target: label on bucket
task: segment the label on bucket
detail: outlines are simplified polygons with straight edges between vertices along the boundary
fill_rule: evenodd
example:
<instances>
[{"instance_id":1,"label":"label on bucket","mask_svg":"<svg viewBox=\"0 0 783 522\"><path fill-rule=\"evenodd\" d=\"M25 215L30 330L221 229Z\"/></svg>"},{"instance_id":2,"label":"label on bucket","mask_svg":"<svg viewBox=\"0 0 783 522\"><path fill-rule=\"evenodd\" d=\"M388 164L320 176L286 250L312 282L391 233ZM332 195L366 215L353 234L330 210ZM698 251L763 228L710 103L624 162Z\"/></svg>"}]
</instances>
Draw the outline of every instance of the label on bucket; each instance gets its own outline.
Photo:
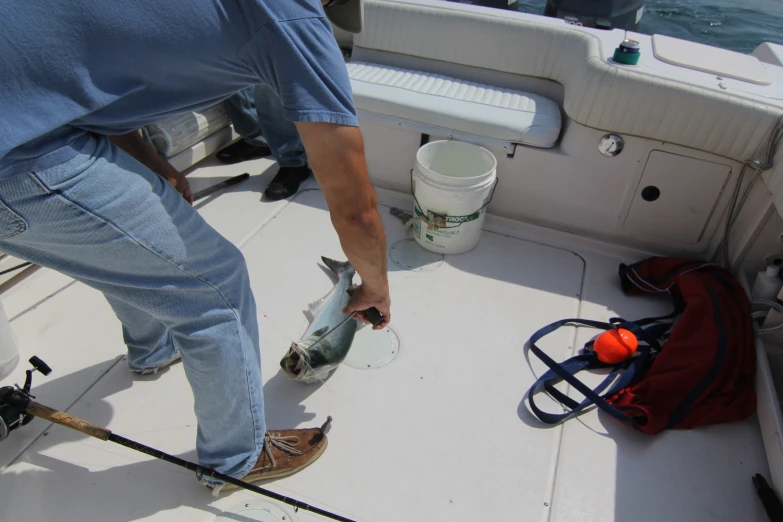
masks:
<instances>
[{"instance_id":1,"label":"label on bucket","mask_svg":"<svg viewBox=\"0 0 783 522\"><path fill-rule=\"evenodd\" d=\"M441 216L445 217L445 227L451 227L479 219L485 210L481 209L469 215L461 216L452 216L446 215L444 216L431 211L427 211L427 219L429 223L441 219ZM419 204L414 204L415 216L420 217L425 215L418 205ZM414 232L420 223L417 221L414 225Z\"/></svg>"},{"instance_id":2,"label":"label on bucket","mask_svg":"<svg viewBox=\"0 0 783 522\"><path fill-rule=\"evenodd\" d=\"M427 217L427 223L435 223L436 225L431 227L427 225L425 235L426 241L430 243L435 243L435 236L444 237L453 237L459 235L460 225L479 219L485 211L479 210L471 214L463 216L453 216L438 214L428 211L426 216L418 205L414 203L414 213L416 217ZM413 225L413 231L414 235L417 239L421 239L422 229L422 222L416 221Z\"/></svg>"}]
</instances>

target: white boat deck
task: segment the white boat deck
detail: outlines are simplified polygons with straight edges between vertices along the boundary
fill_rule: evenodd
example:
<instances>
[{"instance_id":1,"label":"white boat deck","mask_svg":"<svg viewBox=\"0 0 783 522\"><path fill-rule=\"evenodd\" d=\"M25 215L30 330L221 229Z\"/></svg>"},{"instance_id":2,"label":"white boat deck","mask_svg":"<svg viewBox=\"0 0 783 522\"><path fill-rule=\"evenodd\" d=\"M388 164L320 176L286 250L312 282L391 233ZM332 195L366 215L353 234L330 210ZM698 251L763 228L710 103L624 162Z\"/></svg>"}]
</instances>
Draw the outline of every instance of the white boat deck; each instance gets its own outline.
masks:
<instances>
[{"instance_id":1,"label":"white boat deck","mask_svg":"<svg viewBox=\"0 0 783 522\"><path fill-rule=\"evenodd\" d=\"M528 411L522 397L544 366L526 357L524 346L531 333L554 320L577 316L600 320L619 315L633 319L668 311L667 303L644 297L625 297L620 290L616 267L647 255L495 218L489 219L479 248L459 256L449 256L434 270L410 271L389 262L394 330L403 342L395 360L380 369L361 370L343 365L321 386L292 382L279 370L279 359L306 328L305 305L325 294L333 284L319 267L320 255L344 259L322 196L313 182L289 202L260 202L260 192L275 172L268 159L224 167L208 159L188 175L195 191L242 172L252 173L250 180L195 204L207 220L242 249L249 267L259 315L267 423L270 428L311 427L334 418L327 452L307 470L263 486L357 520L377 522L424 521L763 521L766 517L750 482L753 473L769 474L756 416L744 422L649 437L594 411L558 427L543 427ZM188 459L195 459L196 426L191 394L181 363L153 376L139 377L128 371L119 324L101 294L52 271L39 269L0 296L21 345L23 361L36 354L54 369L48 378L36 373L33 391L39 402L63 410L129 438ZM212 497L191 472L108 442L102 442L37 419L0 445L0 519L11 521L73 520L82 522L258 520L258 510L273 503L287 512L287 520L327 520L241 490ZM540 343L557 360L564 360L596 332L563 328ZM411 207L407 195L378 191L390 247L407 237L401 221L389 214L389 206ZM23 381L24 362L0 386ZM541 396L541 404L554 411L556 406Z\"/></svg>"}]
</instances>

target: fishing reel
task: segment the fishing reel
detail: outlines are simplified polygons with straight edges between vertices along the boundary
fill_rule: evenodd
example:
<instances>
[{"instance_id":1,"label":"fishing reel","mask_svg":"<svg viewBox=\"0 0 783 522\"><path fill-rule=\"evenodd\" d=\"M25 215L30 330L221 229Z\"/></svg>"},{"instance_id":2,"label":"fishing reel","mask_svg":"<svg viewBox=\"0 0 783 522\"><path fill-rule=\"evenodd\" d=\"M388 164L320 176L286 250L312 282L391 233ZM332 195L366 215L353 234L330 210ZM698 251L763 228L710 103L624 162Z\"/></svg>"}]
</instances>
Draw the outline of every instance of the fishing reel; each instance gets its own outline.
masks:
<instances>
[{"instance_id":1,"label":"fishing reel","mask_svg":"<svg viewBox=\"0 0 783 522\"><path fill-rule=\"evenodd\" d=\"M32 384L32 375L37 370L45 376L49 375L52 370L46 363L34 355L29 361L33 368L27 370L25 384L21 389L18 385L12 386L8 386L0 388L0 442L6 439L11 432L27 424L33 419L33 415L26 413L26 409L31 400L35 398L30 392Z\"/></svg>"}]
</instances>

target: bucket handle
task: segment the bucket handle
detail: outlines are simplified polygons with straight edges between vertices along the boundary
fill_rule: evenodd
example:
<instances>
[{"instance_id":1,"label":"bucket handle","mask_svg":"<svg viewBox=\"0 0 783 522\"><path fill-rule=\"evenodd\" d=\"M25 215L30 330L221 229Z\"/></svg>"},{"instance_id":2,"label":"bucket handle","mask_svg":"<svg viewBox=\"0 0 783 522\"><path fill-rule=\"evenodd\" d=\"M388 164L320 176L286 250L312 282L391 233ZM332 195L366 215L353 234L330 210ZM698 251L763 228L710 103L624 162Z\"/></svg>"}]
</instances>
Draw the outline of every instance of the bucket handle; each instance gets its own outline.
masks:
<instances>
[{"instance_id":1,"label":"bucket handle","mask_svg":"<svg viewBox=\"0 0 783 522\"><path fill-rule=\"evenodd\" d=\"M493 200L495 191L499 181L499 177L496 177L489 200L481 207L476 211L469 214L471 215L480 212L486 208ZM415 194L414 190L414 186L413 173L414 169L410 169L410 192L413 197L416 204L418 208L423 209L422 205L418 201ZM452 226L441 226L437 228L455 228L460 227L462 223Z\"/></svg>"}]
</instances>

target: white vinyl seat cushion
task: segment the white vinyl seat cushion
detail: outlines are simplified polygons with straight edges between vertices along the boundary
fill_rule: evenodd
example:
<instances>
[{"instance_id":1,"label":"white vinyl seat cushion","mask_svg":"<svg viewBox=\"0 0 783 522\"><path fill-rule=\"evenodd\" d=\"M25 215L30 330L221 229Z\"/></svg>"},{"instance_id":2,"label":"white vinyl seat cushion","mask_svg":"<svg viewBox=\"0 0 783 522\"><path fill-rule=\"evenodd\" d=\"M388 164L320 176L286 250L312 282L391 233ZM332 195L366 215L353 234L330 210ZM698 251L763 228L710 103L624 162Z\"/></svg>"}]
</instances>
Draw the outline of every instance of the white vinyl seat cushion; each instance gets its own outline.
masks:
<instances>
[{"instance_id":1,"label":"white vinyl seat cushion","mask_svg":"<svg viewBox=\"0 0 783 522\"><path fill-rule=\"evenodd\" d=\"M350 62L347 66L352 85L354 102L357 110L466 134L507 142L545 148L553 147L558 138L561 127L561 115L558 105L553 101L541 96L521 91L466 81L437 74L362 62Z\"/></svg>"}]
</instances>

